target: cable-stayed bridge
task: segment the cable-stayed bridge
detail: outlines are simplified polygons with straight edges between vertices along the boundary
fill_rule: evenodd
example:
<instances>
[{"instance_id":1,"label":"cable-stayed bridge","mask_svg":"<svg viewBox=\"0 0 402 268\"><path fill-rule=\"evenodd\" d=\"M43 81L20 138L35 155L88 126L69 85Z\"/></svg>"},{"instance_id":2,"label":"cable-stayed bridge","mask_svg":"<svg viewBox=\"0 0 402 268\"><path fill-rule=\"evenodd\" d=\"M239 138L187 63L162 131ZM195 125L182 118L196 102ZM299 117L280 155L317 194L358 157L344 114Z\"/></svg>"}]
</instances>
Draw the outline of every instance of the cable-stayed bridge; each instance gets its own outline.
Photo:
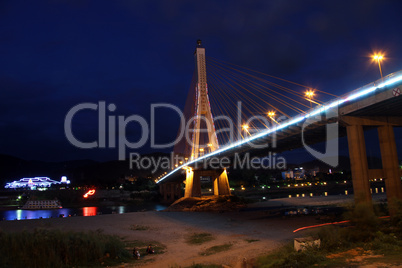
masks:
<instances>
[{"instance_id":1,"label":"cable-stayed bridge","mask_svg":"<svg viewBox=\"0 0 402 268\"><path fill-rule=\"evenodd\" d=\"M214 180L214 195L230 195L229 180L225 168L233 165L234 161L247 155L248 159L258 159L253 157L265 157L269 151L275 153L303 147L314 156L334 167L338 165L338 137L347 136L351 163L353 185L356 202L371 202L369 183L370 178L384 178L388 200L402 199L401 172L399 166L393 126L402 126L402 71L390 74L358 89L339 96L276 77L267 75L248 69L207 58L199 40L195 52L196 68L186 105L186 112L188 124L182 125L179 132L182 136L179 143L175 147L175 153L180 156L171 171L161 176L158 182L165 197L172 199L179 197L180 184L185 177L185 197L201 196L200 177L209 176ZM364 131L366 127L377 127L382 159L382 169L368 169ZM326 142L326 149L324 153L315 151L310 145L319 142ZM207 84L207 67L209 71Z\"/></svg>"}]
</instances>

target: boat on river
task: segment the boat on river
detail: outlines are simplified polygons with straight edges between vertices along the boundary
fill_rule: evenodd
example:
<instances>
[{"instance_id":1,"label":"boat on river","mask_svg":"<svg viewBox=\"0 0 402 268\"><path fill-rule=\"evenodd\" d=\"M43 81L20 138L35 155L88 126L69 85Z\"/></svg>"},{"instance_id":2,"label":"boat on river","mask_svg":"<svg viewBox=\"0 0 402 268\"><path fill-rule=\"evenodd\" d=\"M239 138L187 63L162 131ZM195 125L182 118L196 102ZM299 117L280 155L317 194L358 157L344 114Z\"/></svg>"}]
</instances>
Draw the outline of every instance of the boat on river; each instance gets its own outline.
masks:
<instances>
[{"instance_id":1,"label":"boat on river","mask_svg":"<svg viewBox=\"0 0 402 268\"><path fill-rule=\"evenodd\" d=\"M23 209L31 210L40 209L57 209L62 208L62 206L59 200L28 200L22 208Z\"/></svg>"}]
</instances>

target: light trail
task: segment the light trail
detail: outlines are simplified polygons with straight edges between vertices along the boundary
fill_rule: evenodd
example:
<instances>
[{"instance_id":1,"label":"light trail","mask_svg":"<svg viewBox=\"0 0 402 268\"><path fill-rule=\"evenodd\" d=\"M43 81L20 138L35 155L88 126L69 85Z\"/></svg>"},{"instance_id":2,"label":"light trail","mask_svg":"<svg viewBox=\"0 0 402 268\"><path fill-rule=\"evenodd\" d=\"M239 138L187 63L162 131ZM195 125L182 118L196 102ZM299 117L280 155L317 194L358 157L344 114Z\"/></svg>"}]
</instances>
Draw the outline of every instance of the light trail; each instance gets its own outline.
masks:
<instances>
[{"instance_id":1,"label":"light trail","mask_svg":"<svg viewBox=\"0 0 402 268\"><path fill-rule=\"evenodd\" d=\"M326 223L315 225L308 226L299 228L293 231L293 233L303 230L313 228L325 226L331 225L335 225L339 224L346 223L350 222L350 220L344 220L346 221L334 222L330 223ZM379 219L388 218L391 216L381 216L383 217L379 217Z\"/></svg>"}]
</instances>

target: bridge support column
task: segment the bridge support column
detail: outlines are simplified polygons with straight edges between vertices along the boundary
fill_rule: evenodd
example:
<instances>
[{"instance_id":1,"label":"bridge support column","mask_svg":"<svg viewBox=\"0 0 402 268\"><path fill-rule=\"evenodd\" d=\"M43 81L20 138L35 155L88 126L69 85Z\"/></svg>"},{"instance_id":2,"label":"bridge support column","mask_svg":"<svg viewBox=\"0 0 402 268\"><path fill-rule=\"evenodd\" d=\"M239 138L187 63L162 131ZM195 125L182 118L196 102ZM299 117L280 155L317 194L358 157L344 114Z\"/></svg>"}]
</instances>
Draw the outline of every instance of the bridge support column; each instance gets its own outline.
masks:
<instances>
[{"instance_id":1,"label":"bridge support column","mask_svg":"<svg viewBox=\"0 0 402 268\"><path fill-rule=\"evenodd\" d=\"M363 125L348 125L347 128L347 137L348 141L349 153L351 164L352 180L353 184L354 194L355 203L358 204L362 203L371 204L371 197L369 181L369 175L365 143Z\"/></svg>"},{"instance_id":2,"label":"bridge support column","mask_svg":"<svg viewBox=\"0 0 402 268\"><path fill-rule=\"evenodd\" d=\"M160 186L160 192L163 197L164 201L168 202L172 202L177 199L180 198L181 194L180 183L166 183L161 185Z\"/></svg>"},{"instance_id":3,"label":"bridge support column","mask_svg":"<svg viewBox=\"0 0 402 268\"><path fill-rule=\"evenodd\" d=\"M193 170L189 167L186 172L186 178L185 197L201 197L201 176L206 176L211 177L213 181L214 195L230 195L230 188L227 174L226 170Z\"/></svg>"},{"instance_id":4,"label":"bridge support column","mask_svg":"<svg viewBox=\"0 0 402 268\"><path fill-rule=\"evenodd\" d=\"M199 171L195 171L190 168L188 168L186 172L186 178L185 193L184 197L200 197L201 195L201 183L200 179L201 175Z\"/></svg>"},{"instance_id":5,"label":"bridge support column","mask_svg":"<svg viewBox=\"0 0 402 268\"><path fill-rule=\"evenodd\" d=\"M214 179L214 195L230 195L230 188L227 174L226 169L220 174L217 171L217 175Z\"/></svg>"},{"instance_id":6,"label":"bridge support column","mask_svg":"<svg viewBox=\"0 0 402 268\"><path fill-rule=\"evenodd\" d=\"M396 209L395 205L397 200L402 200L401 172L398 163L398 159L397 150L396 146L394 133L392 125L386 124L388 125L379 126L378 129L383 171L385 178L385 183L387 198L389 209L390 216L396 213Z\"/></svg>"}]
</instances>

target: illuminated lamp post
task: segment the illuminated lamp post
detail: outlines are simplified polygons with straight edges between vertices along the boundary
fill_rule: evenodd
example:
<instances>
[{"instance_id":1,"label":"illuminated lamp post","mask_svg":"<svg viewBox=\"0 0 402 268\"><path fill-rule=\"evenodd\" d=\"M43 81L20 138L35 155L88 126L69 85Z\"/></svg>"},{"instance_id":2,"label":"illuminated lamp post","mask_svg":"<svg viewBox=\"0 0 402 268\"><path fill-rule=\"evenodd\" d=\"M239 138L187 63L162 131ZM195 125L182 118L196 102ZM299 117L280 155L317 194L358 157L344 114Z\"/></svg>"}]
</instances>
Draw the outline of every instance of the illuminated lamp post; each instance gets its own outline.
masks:
<instances>
[{"instance_id":1,"label":"illuminated lamp post","mask_svg":"<svg viewBox=\"0 0 402 268\"><path fill-rule=\"evenodd\" d=\"M272 111L268 112L268 117L273 121L278 124L279 124L275 119L275 111Z\"/></svg>"},{"instance_id":2,"label":"illuminated lamp post","mask_svg":"<svg viewBox=\"0 0 402 268\"><path fill-rule=\"evenodd\" d=\"M315 93L314 92L313 90L309 90L305 92L305 96L306 96L310 103L310 108L312 108L312 98L313 98Z\"/></svg>"},{"instance_id":3,"label":"illuminated lamp post","mask_svg":"<svg viewBox=\"0 0 402 268\"><path fill-rule=\"evenodd\" d=\"M373 60L373 61L377 61L378 63L380 73L381 77L382 80L383 78L381 66L381 62L384 58L384 56L380 54L376 54L372 56Z\"/></svg>"},{"instance_id":4,"label":"illuminated lamp post","mask_svg":"<svg viewBox=\"0 0 402 268\"><path fill-rule=\"evenodd\" d=\"M250 135L250 133L248 129L249 129L249 126L245 124L242 126L242 129Z\"/></svg>"}]
</instances>

